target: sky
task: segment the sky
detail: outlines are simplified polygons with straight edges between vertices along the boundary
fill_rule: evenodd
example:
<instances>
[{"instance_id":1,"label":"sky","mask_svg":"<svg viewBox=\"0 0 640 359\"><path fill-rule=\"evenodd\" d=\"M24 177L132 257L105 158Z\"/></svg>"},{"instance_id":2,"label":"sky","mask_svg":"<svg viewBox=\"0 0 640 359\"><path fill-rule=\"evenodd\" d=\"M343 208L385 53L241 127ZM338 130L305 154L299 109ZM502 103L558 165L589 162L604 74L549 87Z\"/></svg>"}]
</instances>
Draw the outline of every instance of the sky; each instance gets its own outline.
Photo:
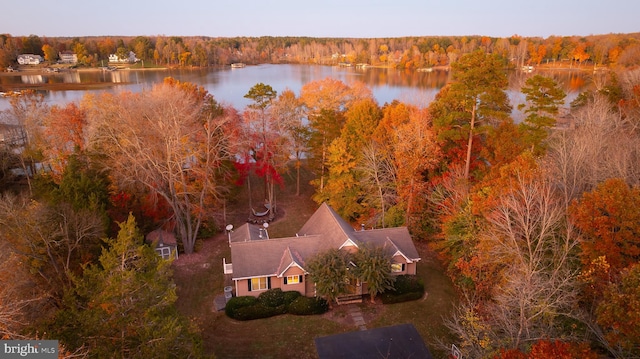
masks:
<instances>
[{"instance_id":1,"label":"sky","mask_svg":"<svg viewBox=\"0 0 640 359\"><path fill-rule=\"evenodd\" d=\"M112 0L107 1L69 0L19 0L5 2L0 9L0 33L7 33L13 36L69 37L84 36L208 36L212 37L261 36L292 36L362 38L417 36L455 36L478 35L494 37L509 37L513 35L536 37L587 35L640 32L640 0L537 0L533 1L511 0L305 0Z\"/></svg>"}]
</instances>

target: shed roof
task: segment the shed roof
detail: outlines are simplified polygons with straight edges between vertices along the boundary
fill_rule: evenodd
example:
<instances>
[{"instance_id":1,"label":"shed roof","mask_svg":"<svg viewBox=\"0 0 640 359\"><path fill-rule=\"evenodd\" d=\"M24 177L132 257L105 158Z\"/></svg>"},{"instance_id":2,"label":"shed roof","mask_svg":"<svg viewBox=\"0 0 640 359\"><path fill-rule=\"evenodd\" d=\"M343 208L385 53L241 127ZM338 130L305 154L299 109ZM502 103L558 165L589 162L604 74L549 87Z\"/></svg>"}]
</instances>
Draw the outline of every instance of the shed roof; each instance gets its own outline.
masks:
<instances>
[{"instance_id":1,"label":"shed roof","mask_svg":"<svg viewBox=\"0 0 640 359\"><path fill-rule=\"evenodd\" d=\"M177 245L177 240L174 234L169 232L162 229L157 229L147 234L145 238L147 242L153 244L155 248L160 245L175 246Z\"/></svg>"}]
</instances>

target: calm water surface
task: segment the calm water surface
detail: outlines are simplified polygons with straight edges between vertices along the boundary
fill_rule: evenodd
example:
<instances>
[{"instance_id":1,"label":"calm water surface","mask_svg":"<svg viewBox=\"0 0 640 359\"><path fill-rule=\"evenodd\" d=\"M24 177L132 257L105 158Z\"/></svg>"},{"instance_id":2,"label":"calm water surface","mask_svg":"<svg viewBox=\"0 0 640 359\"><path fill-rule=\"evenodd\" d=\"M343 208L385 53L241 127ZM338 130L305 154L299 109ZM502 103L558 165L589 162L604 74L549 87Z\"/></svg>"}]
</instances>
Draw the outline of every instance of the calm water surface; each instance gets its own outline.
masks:
<instances>
[{"instance_id":1,"label":"calm water surface","mask_svg":"<svg viewBox=\"0 0 640 359\"><path fill-rule=\"evenodd\" d=\"M113 83L112 87L92 90L43 91L46 101L51 104L63 104L73 101L80 101L85 93L115 92L124 91L139 92L163 81L164 77L172 77L181 81L191 82L204 87L219 101L231 105L241 110L252 101L243 98L251 87L260 82L269 85L279 93L286 89L290 89L298 95L304 84L330 77L351 84L357 81L365 83L371 90L380 105L396 100L421 106L426 106L450 79L450 71L419 72L412 70L379 69L375 68L360 69L353 67L337 67L310 65L271 65L267 64L235 69L228 68L224 69L134 70L100 71L78 71L41 75L26 75L7 77L0 77L0 85L7 82L36 84L41 83L75 83L94 82ZM540 74L553 77L566 90L568 103L591 85L592 81L590 74L580 72L559 71ZM524 101L524 96L519 92L525 80L537 72L530 74L519 72L510 73L510 88L508 92L514 106ZM0 110L9 108L8 99L0 98Z\"/></svg>"}]
</instances>

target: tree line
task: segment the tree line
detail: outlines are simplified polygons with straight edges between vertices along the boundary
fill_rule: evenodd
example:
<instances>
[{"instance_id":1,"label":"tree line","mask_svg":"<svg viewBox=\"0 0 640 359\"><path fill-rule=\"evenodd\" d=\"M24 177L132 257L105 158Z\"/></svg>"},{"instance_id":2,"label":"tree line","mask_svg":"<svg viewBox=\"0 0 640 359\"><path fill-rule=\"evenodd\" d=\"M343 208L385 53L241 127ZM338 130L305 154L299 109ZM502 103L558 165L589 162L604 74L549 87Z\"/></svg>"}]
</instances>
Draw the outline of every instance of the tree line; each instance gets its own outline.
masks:
<instances>
[{"instance_id":1,"label":"tree line","mask_svg":"<svg viewBox=\"0 0 640 359\"><path fill-rule=\"evenodd\" d=\"M353 38L267 37L246 37L224 38L209 37L149 36L113 37L105 36L68 38L64 37L14 36L0 33L0 69L15 65L18 54L28 53L42 55L46 61L54 63L62 50L76 53L80 66L100 66L107 62L110 54L118 54L122 57L132 50L146 66L193 66L202 67L227 65L237 62L253 64L264 63L293 63L334 65L339 63L364 64L411 69L450 65L462 56L478 49L505 57L516 66L560 63L564 66L615 66L628 67L638 65L640 46L638 33L579 36L523 37L518 35L502 38L482 36L443 36L357 39Z\"/></svg>"},{"instance_id":2,"label":"tree line","mask_svg":"<svg viewBox=\"0 0 640 359\"><path fill-rule=\"evenodd\" d=\"M143 253L142 233L161 227L176 233L185 254L193 253L197 239L223 227L225 203L234 198L236 188L260 177L265 199L275 206L275 194L285 172L307 166L314 174L315 201L329 203L343 218L372 227L407 226L416 240L425 241L438 253L463 300L447 323L465 357L519 358L543 355L592 357L598 353L619 358L638 355L637 309L633 307L639 270L639 133L640 107L638 70L618 70L598 90L581 94L561 117L565 94L552 77L530 76L522 87L524 120L517 124L511 117L512 107L506 94L508 58L480 49L463 55L452 63L453 79L426 109L396 101L379 106L366 86L358 82L351 85L329 78L305 84L298 95L289 89L277 94L268 84L258 83L244 95L253 102L242 111L220 104L201 87L171 79L139 93L86 95L81 102L50 106L35 92L11 99L11 108L0 113L3 127L16 135L2 142L3 194L0 211L4 262L20 270L22 281L5 281L3 311L17 313L0 324L4 336L30 336L40 328L63 339L68 349L97 353L117 347L124 357L142 356L144 343L160 333L133 330L139 321L165 320L177 298L171 295L170 273ZM171 322L171 340L157 342L185 353L197 352L199 345L192 328L181 322ZM82 341L82 335L98 338L91 330L99 320L113 326L112 341ZM125 288L144 288L146 302L131 301L139 294L113 291L110 283L138 283ZM23 187L11 187L15 169L21 169L27 181ZM34 307L47 309L45 319L28 317ZM119 309L128 310L130 321L118 319ZM117 332L136 340L116 340Z\"/></svg>"}]
</instances>

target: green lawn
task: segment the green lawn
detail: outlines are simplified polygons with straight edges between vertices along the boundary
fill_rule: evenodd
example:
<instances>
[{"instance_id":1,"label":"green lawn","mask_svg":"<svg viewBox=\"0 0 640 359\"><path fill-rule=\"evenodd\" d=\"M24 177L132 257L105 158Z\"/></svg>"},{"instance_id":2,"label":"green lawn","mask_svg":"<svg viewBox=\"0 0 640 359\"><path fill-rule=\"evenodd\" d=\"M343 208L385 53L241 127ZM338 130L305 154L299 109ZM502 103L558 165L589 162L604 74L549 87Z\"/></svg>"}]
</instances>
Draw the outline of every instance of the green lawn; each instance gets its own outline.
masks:
<instances>
[{"instance_id":1,"label":"green lawn","mask_svg":"<svg viewBox=\"0 0 640 359\"><path fill-rule=\"evenodd\" d=\"M176 263L175 278L178 288L178 307L180 311L195 321L202 331L205 351L219 359L230 358L317 358L313 338L357 330L347 313L345 307L335 307L327 314L320 316L303 316L284 315L266 319L243 322L230 319L222 312L214 312L213 298L223 293L225 281L222 271L222 257L231 262L226 235L221 234L207 240L202 251L185 263ZM444 274L435 258L424 243L416 243L422 259L418 266L418 274L424 281L427 294L422 300L390 305L370 304L368 300L360 305L369 329L411 322L418 330L435 358L446 357L445 353L439 352L433 343L437 337L447 337L447 332L442 323L442 317L451 310L456 297L452 283ZM269 228L270 236L275 237L294 235L318 206L309 199L312 190L308 184L309 173L305 173L304 190L300 197L289 195L283 189L278 198L278 205L284 215L278 218ZM247 207L241 203L247 199L240 196L235 209L229 209L230 217L236 220L244 219L243 209ZM295 186L288 184L295 178L286 178L287 182L285 186L295 193ZM232 223L237 226L243 223Z\"/></svg>"}]
</instances>

